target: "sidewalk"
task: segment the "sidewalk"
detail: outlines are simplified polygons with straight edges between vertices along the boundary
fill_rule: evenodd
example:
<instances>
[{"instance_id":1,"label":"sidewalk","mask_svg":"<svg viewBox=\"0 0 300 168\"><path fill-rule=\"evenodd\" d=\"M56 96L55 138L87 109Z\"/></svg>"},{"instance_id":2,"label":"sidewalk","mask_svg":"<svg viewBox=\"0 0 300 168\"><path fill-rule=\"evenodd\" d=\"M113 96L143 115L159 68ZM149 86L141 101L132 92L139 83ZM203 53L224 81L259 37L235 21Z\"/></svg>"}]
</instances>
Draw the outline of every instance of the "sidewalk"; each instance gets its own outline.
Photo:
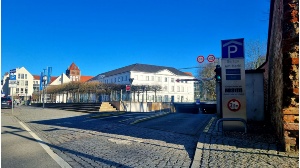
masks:
<instances>
[{"instance_id":1,"label":"sidewalk","mask_svg":"<svg viewBox=\"0 0 300 168\"><path fill-rule=\"evenodd\" d=\"M281 168L286 167L291 167L291 168L299 166L299 153L297 152L292 153L280 152L275 138L270 135L266 134L262 134L256 133L250 130L247 134L240 132L228 132L222 133L221 130L218 133L216 126L217 118L213 118L200 136L197 145L194 157L191 168L208 167L277 167Z\"/></svg>"},{"instance_id":2,"label":"sidewalk","mask_svg":"<svg viewBox=\"0 0 300 168\"><path fill-rule=\"evenodd\" d=\"M68 165L64 163L61 164L56 161L55 160L56 155L50 152L52 152L46 144L33 133L21 122L14 116L11 113L11 111L6 111L5 113L1 111L1 149L2 147L1 154L1 167L12 167L16 168L21 167L48 167L57 168L62 167L59 165Z\"/></svg>"}]
</instances>

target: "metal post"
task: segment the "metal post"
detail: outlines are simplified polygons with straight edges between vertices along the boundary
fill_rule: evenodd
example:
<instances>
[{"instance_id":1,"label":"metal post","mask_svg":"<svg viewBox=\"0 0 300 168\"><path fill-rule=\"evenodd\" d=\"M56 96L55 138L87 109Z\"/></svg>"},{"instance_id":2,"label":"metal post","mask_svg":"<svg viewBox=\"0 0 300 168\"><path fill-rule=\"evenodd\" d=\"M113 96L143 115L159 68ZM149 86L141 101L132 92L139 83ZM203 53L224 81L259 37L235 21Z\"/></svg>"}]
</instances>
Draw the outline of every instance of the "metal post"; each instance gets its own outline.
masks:
<instances>
[{"instance_id":1,"label":"metal post","mask_svg":"<svg viewBox=\"0 0 300 168\"><path fill-rule=\"evenodd\" d=\"M221 89L221 83L217 82L216 83L216 89L217 103L217 116L218 118L222 118L222 114L221 109L222 105L221 107L222 100Z\"/></svg>"},{"instance_id":2,"label":"metal post","mask_svg":"<svg viewBox=\"0 0 300 168\"><path fill-rule=\"evenodd\" d=\"M11 93L12 97L11 95L12 99L12 116L13 114L14 103L13 98L13 88L11 86Z\"/></svg>"},{"instance_id":3,"label":"metal post","mask_svg":"<svg viewBox=\"0 0 300 168\"><path fill-rule=\"evenodd\" d=\"M44 110L45 98L45 90L44 92L47 79L47 77L48 76L44 75L42 80L43 82L43 108Z\"/></svg>"},{"instance_id":4,"label":"metal post","mask_svg":"<svg viewBox=\"0 0 300 168\"><path fill-rule=\"evenodd\" d=\"M130 86L130 92L129 90L130 94L130 112L131 112L132 98L132 94L131 89L132 91L132 85L134 78L129 78Z\"/></svg>"},{"instance_id":5,"label":"metal post","mask_svg":"<svg viewBox=\"0 0 300 168\"><path fill-rule=\"evenodd\" d=\"M27 97L28 87L25 87L25 104L27 107Z\"/></svg>"},{"instance_id":6,"label":"metal post","mask_svg":"<svg viewBox=\"0 0 300 168\"><path fill-rule=\"evenodd\" d=\"M43 110L44 108L44 103L45 93L44 92L45 82L43 80L43 96L42 100L43 104Z\"/></svg>"}]
</instances>

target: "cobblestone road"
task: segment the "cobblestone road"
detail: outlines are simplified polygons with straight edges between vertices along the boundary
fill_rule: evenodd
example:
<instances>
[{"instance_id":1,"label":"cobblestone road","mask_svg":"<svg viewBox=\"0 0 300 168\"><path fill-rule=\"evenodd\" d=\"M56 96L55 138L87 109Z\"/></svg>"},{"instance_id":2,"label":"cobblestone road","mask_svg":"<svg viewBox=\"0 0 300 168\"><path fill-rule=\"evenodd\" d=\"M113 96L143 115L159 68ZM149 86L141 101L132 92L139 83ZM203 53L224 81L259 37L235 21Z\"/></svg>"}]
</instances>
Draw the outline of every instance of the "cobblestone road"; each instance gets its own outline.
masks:
<instances>
[{"instance_id":1,"label":"cobblestone road","mask_svg":"<svg viewBox=\"0 0 300 168\"><path fill-rule=\"evenodd\" d=\"M14 114L18 119L22 121L41 137L47 145L73 167L122 167L126 168L133 167L201 167L274 167L282 168L289 167L299 167L299 158L298 153L286 153L278 151L277 143L272 139L263 139L255 134L251 133L247 134L222 134L216 131L215 123L217 119L212 119L200 134L200 138L192 135L153 129L138 126L139 124L134 125L89 118L90 114L79 113L60 110L34 108L29 107L15 109Z\"/></svg>"},{"instance_id":2,"label":"cobblestone road","mask_svg":"<svg viewBox=\"0 0 300 168\"><path fill-rule=\"evenodd\" d=\"M133 125L125 125L121 123L108 122L103 120L90 119L88 114L70 112L66 111L49 109L40 109L27 107L20 109L15 109L15 113L16 117L27 125L43 139L53 150L73 167L190 167L194 154L198 138L195 136L185 135L138 127Z\"/></svg>"}]
</instances>

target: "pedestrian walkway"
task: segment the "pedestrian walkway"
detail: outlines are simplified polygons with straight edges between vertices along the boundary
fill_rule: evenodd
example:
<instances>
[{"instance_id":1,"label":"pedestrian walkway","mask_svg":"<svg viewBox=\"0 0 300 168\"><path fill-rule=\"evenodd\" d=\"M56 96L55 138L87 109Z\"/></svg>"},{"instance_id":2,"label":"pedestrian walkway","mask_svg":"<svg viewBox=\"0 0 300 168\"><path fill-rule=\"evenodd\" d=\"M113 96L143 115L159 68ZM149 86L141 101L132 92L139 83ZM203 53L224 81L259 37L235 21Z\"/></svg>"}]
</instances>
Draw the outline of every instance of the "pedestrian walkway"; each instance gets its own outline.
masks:
<instances>
[{"instance_id":1,"label":"pedestrian walkway","mask_svg":"<svg viewBox=\"0 0 300 168\"><path fill-rule=\"evenodd\" d=\"M279 150L278 144L275 138L265 134L264 135L256 133L231 132L227 132L223 133L217 129L216 124L217 119L213 118L208 124L206 128L201 134L198 141L192 165L191 168L214 167L235 167L248 167L273 167L284 168L288 167L290 168L299 167L299 153L295 152L291 153L281 152Z\"/></svg>"},{"instance_id":2,"label":"pedestrian walkway","mask_svg":"<svg viewBox=\"0 0 300 168\"><path fill-rule=\"evenodd\" d=\"M58 163L54 160L60 157L51 152L50 148L33 133L21 122L10 113L5 113L1 112L1 145L2 149L1 154L1 167L12 167L16 168L33 167L31 168L37 167L41 168L42 167L49 168L47 167L57 168L61 167L60 164L68 166L68 164L62 162Z\"/></svg>"}]
</instances>

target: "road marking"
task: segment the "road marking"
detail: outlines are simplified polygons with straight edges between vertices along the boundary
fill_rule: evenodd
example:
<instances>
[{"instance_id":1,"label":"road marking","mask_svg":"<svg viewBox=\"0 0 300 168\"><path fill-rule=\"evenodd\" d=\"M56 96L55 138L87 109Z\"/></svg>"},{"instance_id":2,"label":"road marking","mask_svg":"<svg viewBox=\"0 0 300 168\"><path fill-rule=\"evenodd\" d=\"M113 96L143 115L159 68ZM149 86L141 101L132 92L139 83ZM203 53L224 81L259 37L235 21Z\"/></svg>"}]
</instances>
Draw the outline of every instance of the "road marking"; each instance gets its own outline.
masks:
<instances>
[{"instance_id":1,"label":"road marking","mask_svg":"<svg viewBox=\"0 0 300 168\"><path fill-rule=\"evenodd\" d=\"M204 129L203 132L208 132L210 127L215 119L215 117L212 117L211 119Z\"/></svg>"},{"instance_id":2,"label":"road marking","mask_svg":"<svg viewBox=\"0 0 300 168\"><path fill-rule=\"evenodd\" d=\"M62 168L72 168L69 164L56 154L52 151L50 147L44 143L42 143L43 141L33 132L24 124L20 121L19 120L20 125L28 132L30 133L33 138L35 138L38 142L45 150Z\"/></svg>"}]
</instances>

